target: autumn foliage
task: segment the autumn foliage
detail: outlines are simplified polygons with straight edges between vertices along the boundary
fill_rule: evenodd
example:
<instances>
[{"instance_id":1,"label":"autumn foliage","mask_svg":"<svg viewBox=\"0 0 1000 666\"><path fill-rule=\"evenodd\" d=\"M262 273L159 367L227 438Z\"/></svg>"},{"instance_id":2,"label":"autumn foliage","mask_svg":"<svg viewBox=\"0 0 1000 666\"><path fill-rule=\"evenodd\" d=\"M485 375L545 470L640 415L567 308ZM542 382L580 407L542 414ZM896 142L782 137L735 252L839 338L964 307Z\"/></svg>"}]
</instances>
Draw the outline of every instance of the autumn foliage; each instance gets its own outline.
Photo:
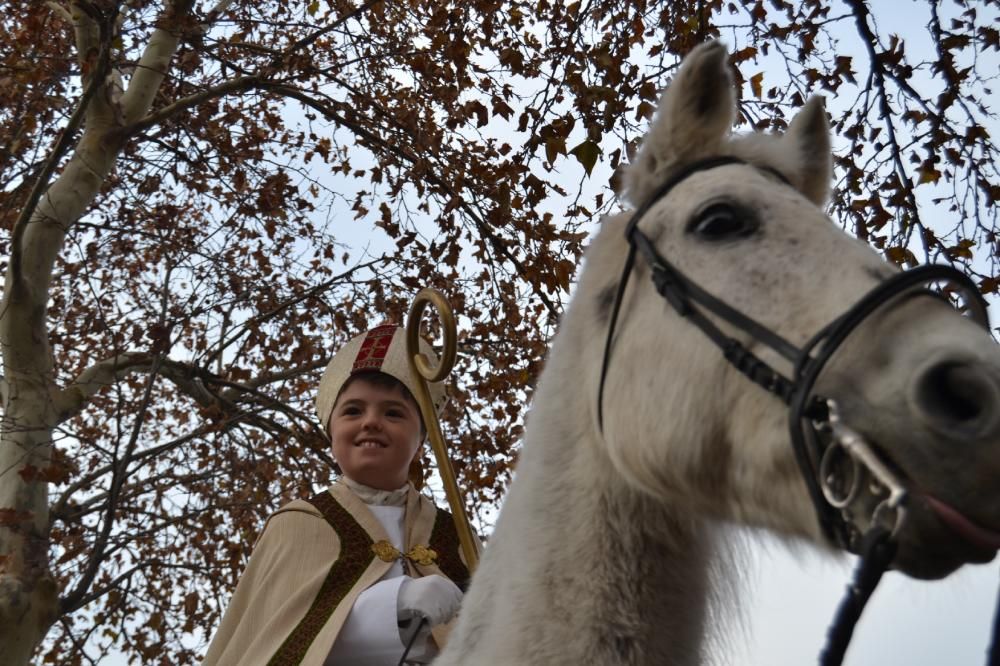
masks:
<instances>
[{"instance_id":1,"label":"autumn foliage","mask_svg":"<svg viewBox=\"0 0 1000 666\"><path fill-rule=\"evenodd\" d=\"M329 484L332 460L311 408L315 383L332 350L358 332L386 320L402 322L413 293L425 285L445 291L460 318L459 368L444 422L462 487L484 530L512 472L524 412L590 230L614 206L615 169L626 160L680 57L706 39L725 39L743 95L740 121L746 129L778 130L809 94L825 94L837 135L834 217L897 263L954 262L975 276L985 293L997 292L997 123L992 101L1000 47L997 0L908 3L920 21L901 26L862 0L624 2L372 1L10 0L0 20L0 218L6 279L0 329L4 358L0 515L0 625L4 619L4 585L55 586L57 598L34 642L39 660L82 664L113 648L144 664L197 662L267 514L283 502ZM111 166L105 171L72 164L74 155L103 155ZM165 63L151 89L139 90L151 62Z\"/></svg>"}]
</instances>

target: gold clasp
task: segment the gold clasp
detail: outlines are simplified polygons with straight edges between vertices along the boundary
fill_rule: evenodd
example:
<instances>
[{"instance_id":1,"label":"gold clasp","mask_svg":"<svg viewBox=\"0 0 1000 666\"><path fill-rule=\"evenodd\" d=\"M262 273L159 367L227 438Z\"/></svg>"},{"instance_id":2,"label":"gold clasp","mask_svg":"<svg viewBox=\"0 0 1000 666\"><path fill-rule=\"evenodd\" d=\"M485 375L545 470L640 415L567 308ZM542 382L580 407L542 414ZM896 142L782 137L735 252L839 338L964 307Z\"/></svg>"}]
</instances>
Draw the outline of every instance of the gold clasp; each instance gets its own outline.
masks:
<instances>
[{"instance_id":1,"label":"gold clasp","mask_svg":"<svg viewBox=\"0 0 1000 666\"><path fill-rule=\"evenodd\" d=\"M384 562L392 562L404 558L415 564L423 566L429 566L434 564L438 556L435 550L423 545L417 545L411 548L410 551L404 554L386 540L381 540L372 544L371 548L372 552Z\"/></svg>"},{"instance_id":2,"label":"gold clasp","mask_svg":"<svg viewBox=\"0 0 1000 666\"><path fill-rule=\"evenodd\" d=\"M385 562L393 562L401 557L401 552L389 542L385 540L380 540L380 541L373 543L371 547L372 552Z\"/></svg>"},{"instance_id":3,"label":"gold clasp","mask_svg":"<svg viewBox=\"0 0 1000 666\"><path fill-rule=\"evenodd\" d=\"M423 566L433 565L437 559L437 555L436 551L426 546L420 545L416 545L406 554L406 558L415 564Z\"/></svg>"}]
</instances>

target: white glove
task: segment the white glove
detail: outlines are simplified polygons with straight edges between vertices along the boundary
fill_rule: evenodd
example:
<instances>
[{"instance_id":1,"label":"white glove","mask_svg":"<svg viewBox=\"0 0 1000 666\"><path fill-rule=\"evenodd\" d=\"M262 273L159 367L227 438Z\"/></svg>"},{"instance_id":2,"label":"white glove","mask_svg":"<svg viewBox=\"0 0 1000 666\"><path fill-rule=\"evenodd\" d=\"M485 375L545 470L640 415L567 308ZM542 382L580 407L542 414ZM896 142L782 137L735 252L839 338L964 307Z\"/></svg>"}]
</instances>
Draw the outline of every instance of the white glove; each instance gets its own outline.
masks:
<instances>
[{"instance_id":1,"label":"white glove","mask_svg":"<svg viewBox=\"0 0 1000 666\"><path fill-rule=\"evenodd\" d=\"M407 578L401 583L397 598L397 614L400 623L415 618L427 618L429 626L435 626L449 622L458 612L463 595L461 591L452 581L436 574L419 578Z\"/></svg>"}]
</instances>

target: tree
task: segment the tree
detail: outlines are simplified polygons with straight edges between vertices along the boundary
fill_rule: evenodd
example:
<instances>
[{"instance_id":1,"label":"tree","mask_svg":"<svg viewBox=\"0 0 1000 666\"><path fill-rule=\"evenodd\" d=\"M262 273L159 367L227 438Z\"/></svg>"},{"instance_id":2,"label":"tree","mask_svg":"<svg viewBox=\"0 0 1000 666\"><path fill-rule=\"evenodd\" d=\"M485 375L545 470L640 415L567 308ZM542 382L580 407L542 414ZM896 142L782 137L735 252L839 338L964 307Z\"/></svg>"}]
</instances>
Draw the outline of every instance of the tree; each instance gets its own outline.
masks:
<instances>
[{"instance_id":1,"label":"tree","mask_svg":"<svg viewBox=\"0 0 1000 666\"><path fill-rule=\"evenodd\" d=\"M985 293L996 292L996 148L990 135L989 62L997 54L996 1L914 4L927 13L930 52L914 54L901 36L882 35L872 8L860 0L648 2L363 1L13 0L0 23L0 214L8 258L0 319L3 419L0 446L0 650L11 663L26 663L33 653L49 662L82 663L111 646L147 663L194 662L225 604L266 514L286 500L328 484L331 462L311 409L312 389L331 350L382 318L400 320L415 289L432 284L448 293L462 322L459 378L444 423L473 510L499 502L515 459L522 415L593 220L616 206L614 169L629 156L666 80L682 55L705 38L726 38L743 92L742 119L748 128L781 129L787 113L813 91L849 101L830 107L841 142L835 216L898 263L953 260L977 276ZM931 198L957 219L942 228L924 219Z\"/></svg>"}]
</instances>

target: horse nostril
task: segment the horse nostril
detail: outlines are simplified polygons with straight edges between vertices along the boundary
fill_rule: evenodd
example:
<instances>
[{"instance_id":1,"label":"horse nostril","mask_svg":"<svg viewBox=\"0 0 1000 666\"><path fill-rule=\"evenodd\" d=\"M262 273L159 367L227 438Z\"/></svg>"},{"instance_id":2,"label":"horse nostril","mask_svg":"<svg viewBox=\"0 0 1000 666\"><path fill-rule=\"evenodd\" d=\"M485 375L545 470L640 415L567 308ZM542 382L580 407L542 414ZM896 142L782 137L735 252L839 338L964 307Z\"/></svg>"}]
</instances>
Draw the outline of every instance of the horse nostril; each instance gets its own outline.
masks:
<instances>
[{"instance_id":1,"label":"horse nostril","mask_svg":"<svg viewBox=\"0 0 1000 666\"><path fill-rule=\"evenodd\" d=\"M966 434L978 434L995 410L1000 394L996 381L982 368L970 363L947 361L936 364L924 371L916 386L916 404L933 425L948 429L960 428Z\"/></svg>"}]
</instances>

